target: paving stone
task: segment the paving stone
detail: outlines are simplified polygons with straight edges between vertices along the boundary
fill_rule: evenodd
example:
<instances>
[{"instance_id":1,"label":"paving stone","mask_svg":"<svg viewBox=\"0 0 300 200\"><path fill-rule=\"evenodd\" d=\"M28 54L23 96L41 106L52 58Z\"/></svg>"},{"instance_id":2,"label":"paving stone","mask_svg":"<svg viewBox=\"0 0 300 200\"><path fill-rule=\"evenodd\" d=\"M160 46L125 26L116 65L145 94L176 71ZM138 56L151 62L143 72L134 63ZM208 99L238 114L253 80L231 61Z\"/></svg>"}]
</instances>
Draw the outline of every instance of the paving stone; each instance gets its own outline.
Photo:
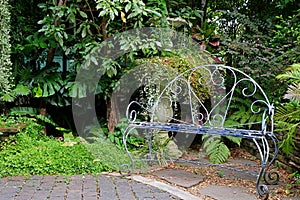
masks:
<instances>
[{"instance_id":1,"label":"paving stone","mask_svg":"<svg viewBox=\"0 0 300 200\"><path fill-rule=\"evenodd\" d=\"M82 199L82 194L80 193L76 193L70 192L72 193L67 193L66 198L68 200L78 200Z\"/></svg>"},{"instance_id":2,"label":"paving stone","mask_svg":"<svg viewBox=\"0 0 300 200\"><path fill-rule=\"evenodd\" d=\"M27 200L32 199L32 195L20 195L22 196L18 196L13 199L15 200Z\"/></svg>"},{"instance_id":3,"label":"paving stone","mask_svg":"<svg viewBox=\"0 0 300 200\"><path fill-rule=\"evenodd\" d=\"M119 199L116 195L116 193L112 193L104 191L100 193L100 199L103 200L118 200Z\"/></svg>"},{"instance_id":4,"label":"paving stone","mask_svg":"<svg viewBox=\"0 0 300 200\"><path fill-rule=\"evenodd\" d=\"M29 196L30 198L29 199L34 195L35 191L35 189L33 189L24 191L22 189L22 191L18 193L17 197L18 200L19 198L18 197Z\"/></svg>"},{"instance_id":5,"label":"paving stone","mask_svg":"<svg viewBox=\"0 0 300 200\"><path fill-rule=\"evenodd\" d=\"M126 179L115 179L116 190L118 195L118 198L122 200L123 199L134 200L135 198L135 197L132 191L131 187L127 181Z\"/></svg>"},{"instance_id":6,"label":"paving stone","mask_svg":"<svg viewBox=\"0 0 300 200\"><path fill-rule=\"evenodd\" d=\"M0 193L1 200L2 199L6 199L4 200L8 199L6 200L10 199L13 199L14 196L15 198L15 194L13 193Z\"/></svg>"},{"instance_id":7,"label":"paving stone","mask_svg":"<svg viewBox=\"0 0 300 200\"><path fill-rule=\"evenodd\" d=\"M209 186L208 186L199 190L198 192L201 194L209 196L212 198L219 200L224 200L222 199L231 200L235 200L239 199L246 200L255 200L257 199L255 195L246 193L245 189L240 187L236 187L232 186L233 187L225 186L217 186L211 185Z\"/></svg>"},{"instance_id":8,"label":"paving stone","mask_svg":"<svg viewBox=\"0 0 300 200\"><path fill-rule=\"evenodd\" d=\"M152 198L153 200L154 196L152 188L146 185L139 184L136 182L132 182L131 185L135 194L136 198L139 199L143 199Z\"/></svg>"},{"instance_id":9,"label":"paving stone","mask_svg":"<svg viewBox=\"0 0 300 200\"><path fill-rule=\"evenodd\" d=\"M106 175L101 175L97 177L88 175L84 176L78 175L76 176L67 177L61 176L34 176L28 177L12 177L0 179L3 187L0 188L0 199L28 200L42 200L46 199L57 200L112 200L134 200L138 199L143 200L149 199L166 200L181 199L165 191L147 184L138 182L128 179Z\"/></svg>"},{"instance_id":10,"label":"paving stone","mask_svg":"<svg viewBox=\"0 0 300 200\"><path fill-rule=\"evenodd\" d=\"M96 196L96 200L97 199L98 193L97 184L98 186L97 179L95 177L88 175L86 176L85 176L83 184L83 194L84 198L88 198L86 197L93 195L91 196Z\"/></svg>"},{"instance_id":11,"label":"paving stone","mask_svg":"<svg viewBox=\"0 0 300 200\"><path fill-rule=\"evenodd\" d=\"M118 199L117 196L115 188L115 186L111 177L103 176L99 176L98 181L98 185L100 193L100 199L103 200L114 200Z\"/></svg>"},{"instance_id":12,"label":"paving stone","mask_svg":"<svg viewBox=\"0 0 300 200\"><path fill-rule=\"evenodd\" d=\"M174 184L187 188L191 187L198 184L203 181L204 177L204 176L199 175L181 170L175 169L165 169L152 173L155 175L159 178L167 181Z\"/></svg>"},{"instance_id":13,"label":"paving stone","mask_svg":"<svg viewBox=\"0 0 300 200\"><path fill-rule=\"evenodd\" d=\"M83 197L84 200L97 200L98 199L97 196L90 196L86 197Z\"/></svg>"},{"instance_id":14,"label":"paving stone","mask_svg":"<svg viewBox=\"0 0 300 200\"><path fill-rule=\"evenodd\" d=\"M36 191L32 197L32 200L38 200L47 199L49 197L50 193L49 191L45 191L39 190L41 191Z\"/></svg>"}]
</instances>

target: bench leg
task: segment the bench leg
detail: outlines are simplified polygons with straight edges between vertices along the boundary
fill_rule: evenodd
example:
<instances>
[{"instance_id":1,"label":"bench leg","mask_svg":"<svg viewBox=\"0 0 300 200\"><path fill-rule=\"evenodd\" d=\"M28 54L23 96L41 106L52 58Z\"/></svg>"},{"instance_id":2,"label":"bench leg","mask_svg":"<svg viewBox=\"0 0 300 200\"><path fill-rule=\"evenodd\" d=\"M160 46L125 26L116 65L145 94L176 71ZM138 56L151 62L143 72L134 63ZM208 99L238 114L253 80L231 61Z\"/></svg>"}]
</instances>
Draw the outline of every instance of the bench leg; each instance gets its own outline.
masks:
<instances>
[{"instance_id":1,"label":"bench leg","mask_svg":"<svg viewBox=\"0 0 300 200\"><path fill-rule=\"evenodd\" d=\"M151 162L153 159L153 151L152 144L153 132L151 129L148 133L147 131L146 137L148 145L149 153L146 158L147 162Z\"/></svg>"},{"instance_id":2,"label":"bench leg","mask_svg":"<svg viewBox=\"0 0 300 200\"><path fill-rule=\"evenodd\" d=\"M262 137L262 138L258 140L262 143L258 144L260 143L256 140L258 139L253 139L253 140L257 147L260 155L261 161L261 166L257 179L256 184L256 188L257 192L260 197L264 197L264 199L268 199L269 195L269 191L267 186L263 184L260 183L261 179L266 173L266 165L268 161L269 151L269 146L268 142L265 137Z\"/></svg>"},{"instance_id":3,"label":"bench leg","mask_svg":"<svg viewBox=\"0 0 300 200\"><path fill-rule=\"evenodd\" d=\"M123 134L123 142L125 150L131 162L131 166L128 164L122 164L119 168L119 170L121 174L125 174L129 175L130 173L134 171L135 165L134 160L129 151L127 145L127 139L130 134L135 128L130 126L126 128Z\"/></svg>"},{"instance_id":4,"label":"bench leg","mask_svg":"<svg viewBox=\"0 0 300 200\"><path fill-rule=\"evenodd\" d=\"M277 172L273 171L268 172L270 168L274 163L278 154L279 150L277 145L278 141L278 140L275 135L269 135L272 141L274 150L273 155L273 157L266 168L266 169L264 173L264 180L267 184L272 185L274 185L278 183L279 181L279 174Z\"/></svg>"},{"instance_id":5,"label":"bench leg","mask_svg":"<svg viewBox=\"0 0 300 200\"><path fill-rule=\"evenodd\" d=\"M278 142L277 138L273 135L267 135L270 137L271 141L273 144L274 150L273 157L269 163L269 152L270 154L269 142L265 136L264 136L258 141L262 142L259 145L259 142L255 139L253 139L253 140L257 147L260 154L261 160L261 168L257 179L256 186L257 191L260 197L261 196L265 196L264 200L265 199L268 199L269 193L268 187L264 184L260 184L260 182L263 176L265 182L268 184L277 184L279 180L279 175L278 173L273 171L269 172L268 172L270 168L274 162L277 156L278 152L277 142Z\"/></svg>"}]
</instances>

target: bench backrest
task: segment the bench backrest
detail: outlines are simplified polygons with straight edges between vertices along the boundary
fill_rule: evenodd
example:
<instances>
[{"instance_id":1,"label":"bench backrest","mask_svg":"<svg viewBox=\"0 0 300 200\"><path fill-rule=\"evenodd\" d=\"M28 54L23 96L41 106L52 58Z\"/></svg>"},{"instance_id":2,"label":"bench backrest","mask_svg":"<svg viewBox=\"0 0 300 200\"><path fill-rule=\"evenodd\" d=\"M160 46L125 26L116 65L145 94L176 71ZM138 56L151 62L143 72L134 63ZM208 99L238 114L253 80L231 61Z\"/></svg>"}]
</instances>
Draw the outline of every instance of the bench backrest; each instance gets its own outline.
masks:
<instances>
[{"instance_id":1,"label":"bench backrest","mask_svg":"<svg viewBox=\"0 0 300 200\"><path fill-rule=\"evenodd\" d=\"M245 73L235 68L223 65L205 65L190 69L178 75L170 81L162 88L157 96L152 97L150 113L150 122L173 123L180 123L193 124L199 126L234 127L239 128L256 129L266 131L273 131L273 106L270 102L267 96L259 84L255 80Z\"/></svg>"}]
</instances>

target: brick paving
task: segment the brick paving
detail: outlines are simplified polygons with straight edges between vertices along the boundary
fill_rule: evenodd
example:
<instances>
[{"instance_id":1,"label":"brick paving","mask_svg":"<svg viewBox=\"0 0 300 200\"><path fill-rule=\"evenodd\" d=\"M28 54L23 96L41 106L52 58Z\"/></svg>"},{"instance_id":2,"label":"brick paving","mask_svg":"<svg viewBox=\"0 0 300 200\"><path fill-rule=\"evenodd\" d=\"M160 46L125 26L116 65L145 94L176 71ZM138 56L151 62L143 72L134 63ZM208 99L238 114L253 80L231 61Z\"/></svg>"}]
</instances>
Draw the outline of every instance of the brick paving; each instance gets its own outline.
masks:
<instances>
[{"instance_id":1,"label":"brick paving","mask_svg":"<svg viewBox=\"0 0 300 200\"><path fill-rule=\"evenodd\" d=\"M41 176L19 177L8 177L0 179L0 199L7 200L11 199L16 200L41 200L45 199L54 200L95 200L99 199L104 200L131 200L135 199L142 200L150 199L165 200L172 200L174 199L179 200L180 198L158 188L132 180L116 176L106 175L93 176L91 175L77 175L73 176Z\"/></svg>"}]
</instances>

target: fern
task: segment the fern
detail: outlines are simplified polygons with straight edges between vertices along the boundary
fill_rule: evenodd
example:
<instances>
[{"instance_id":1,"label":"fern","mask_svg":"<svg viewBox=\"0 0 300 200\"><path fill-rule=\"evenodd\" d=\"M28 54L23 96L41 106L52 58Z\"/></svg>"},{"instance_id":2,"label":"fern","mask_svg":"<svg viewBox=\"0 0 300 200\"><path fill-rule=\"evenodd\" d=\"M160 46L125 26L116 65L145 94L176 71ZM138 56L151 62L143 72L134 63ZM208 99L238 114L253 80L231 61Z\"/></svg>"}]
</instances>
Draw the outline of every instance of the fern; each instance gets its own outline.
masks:
<instances>
[{"instance_id":1,"label":"fern","mask_svg":"<svg viewBox=\"0 0 300 200\"><path fill-rule=\"evenodd\" d=\"M260 110L258 109L260 108L253 105L254 99L263 99L265 98L258 93L258 92L253 95L252 98L246 98L242 95L240 89L235 89L237 90L237 94L235 95L241 95L232 97L232 101L230 105L230 110L234 112L230 113L225 122L225 125L228 126L242 127L246 128L251 129L252 125L254 124L262 121L262 112L258 113L254 113L254 112ZM264 105L260 105L262 106L260 109L263 110ZM247 124L247 128L245 125L243 124Z\"/></svg>"},{"instance_id":2,"label":"fern","mask_svg":"<svg viewBox=\"0 0 300 200\"><path fill-rule=\"evenodd\" d=\"M27 95L30 94L30 89L28 87L21 84L18 84L15 88L8 93L4 94L3 95L3 100L7 102L13 102L17 96Z\"/></svg>"},{"instance_id":3,"label":"fern","mask_svg":"<svg viewBox=\"0 0 300 200\"><path fill-rule=\"evenodd\" d=\"M261 113L255 114L252 111L250 107L249 107L247 111L246 108L244 106L240 106L239 110L238 110L233 113L227 118L225 122L225 126L232 127L230 126L239 127L244 127L244 129L246 124L247 124L247 128L250 129L251 129L252 125L254 124L262 121L262 115Z\"/></svg>"},{"instance_id":4,"label":"fern","mask_svg":"<svg viewBox=\"0 0 300 200\"><path fill-rule=\"evenodd\" d=\"M37 119L38 119L43 122L53 125L53 126L57 127L57 124L53 121L49 115L48 116L44 116L39 114L39 110L38 108L28 107L15 107L11 109L10 110L10 115L28 115Z\"/></svg>"},{"instance_id":5,"label":"fern","mask_svg":"<svg viewBox=\"0 0 300 200\"><path fill-rule=\"evenodd\" d=\"M286 72L277 76L278 80L279 79L287 80L290 84L284 98L290 99L290 102L281 105L276 111L274 116L277 123L278 129L275 131L285 132L284 137L282 141L280 141L280 147L284 153L289 154L294 151L294 137L296 134L297 129L300 125L300 68L300 63L294 64L289 67Z\"/></svg>"},{"instance_id":6,"label":"fern","mask_svg":"<svg viewBox=\"0 0 300 200\"><path fill-rule=\"evenodd\" d=\"M296 63L290 66L290 67L286 69L286 72L282 74L279 74L276 78L285 80L289 80L291 82L300 82L300 64L298 63Z\"/></svg>"},{"instance_id":7,"label":"fern","mask_svg":"<svg viewBox=\"0 0 300 200\"><path fill-rule=\"evenodd\" d=\"M222 163L226 161L230 155L230 151L227 146L223 143L220 136L203 135L202 138L202 140L204 140L203 148L205 149L207 155L209 156L210 162L217 164L218 164Z\"/></svg>"},{"instance_id":8,"label":"fern","mask_svg":"<svg viewBox=\"0 0 300 200\"><path fill-rule=\"evenodd\" d=\"M289 85L288 89L285 95L284 96L285 99L295 100L300 101L300 83L291 83L293 84Z\"/></svg>"},{"instance_id":9,"label":"fern","mask_svg":"<svg viewBox=\"0 0 300 200\"><path fill-rule=\"evenodd\" d=\"M300 123L292 124L293 123L284 122L280 121L282 122L278 122L278 127L281 127L276 130L277 131L286 132L282 141L280 141L279 146L285 154L289 155L290 154L294 151L295 144L294 143L293 136L295 136L297 127L299 127Z\"/></svg>"},{"instance_id":10,"label":"fern","mask_svg":"<svg viewBox=\"0 0 300 200\"><path fill-rule=\"evenodd\" d=\"M275 118L277 127L276 131L285 133L282 141L280 141L280 147L284 153L288 155L292 153L294 149L294 143L293 139L296 134L297 127L299 127L300 125L300 105L299 103L295 101L291 101L291 102L283 104L282 106L278 107L278 108L275 113Z\"/></svg>"},{"instance_id":11,"label":"fern","mask_svg":"<svg viewBox=\"0 0 300 200\"><path fill-rule=\"evenodd\" d=\"M276 110L275 115L275 119L280 122L280 121L283 122L296 123L300 121L300 105L298 102L294 101L290 101L289 103L286 103L281 106L279 106Z\"/></svg>"},{"instance_id":12,"label":"fern","mask_svg":"<svg viewBox=\"0 0 300 200\"><path fill-rule=\"evenodd\" d=\"M236 144L239 146L241 145L242 138L238 137L228 136L226 136L227 139Z\"/></svg>"}]
</instances>

